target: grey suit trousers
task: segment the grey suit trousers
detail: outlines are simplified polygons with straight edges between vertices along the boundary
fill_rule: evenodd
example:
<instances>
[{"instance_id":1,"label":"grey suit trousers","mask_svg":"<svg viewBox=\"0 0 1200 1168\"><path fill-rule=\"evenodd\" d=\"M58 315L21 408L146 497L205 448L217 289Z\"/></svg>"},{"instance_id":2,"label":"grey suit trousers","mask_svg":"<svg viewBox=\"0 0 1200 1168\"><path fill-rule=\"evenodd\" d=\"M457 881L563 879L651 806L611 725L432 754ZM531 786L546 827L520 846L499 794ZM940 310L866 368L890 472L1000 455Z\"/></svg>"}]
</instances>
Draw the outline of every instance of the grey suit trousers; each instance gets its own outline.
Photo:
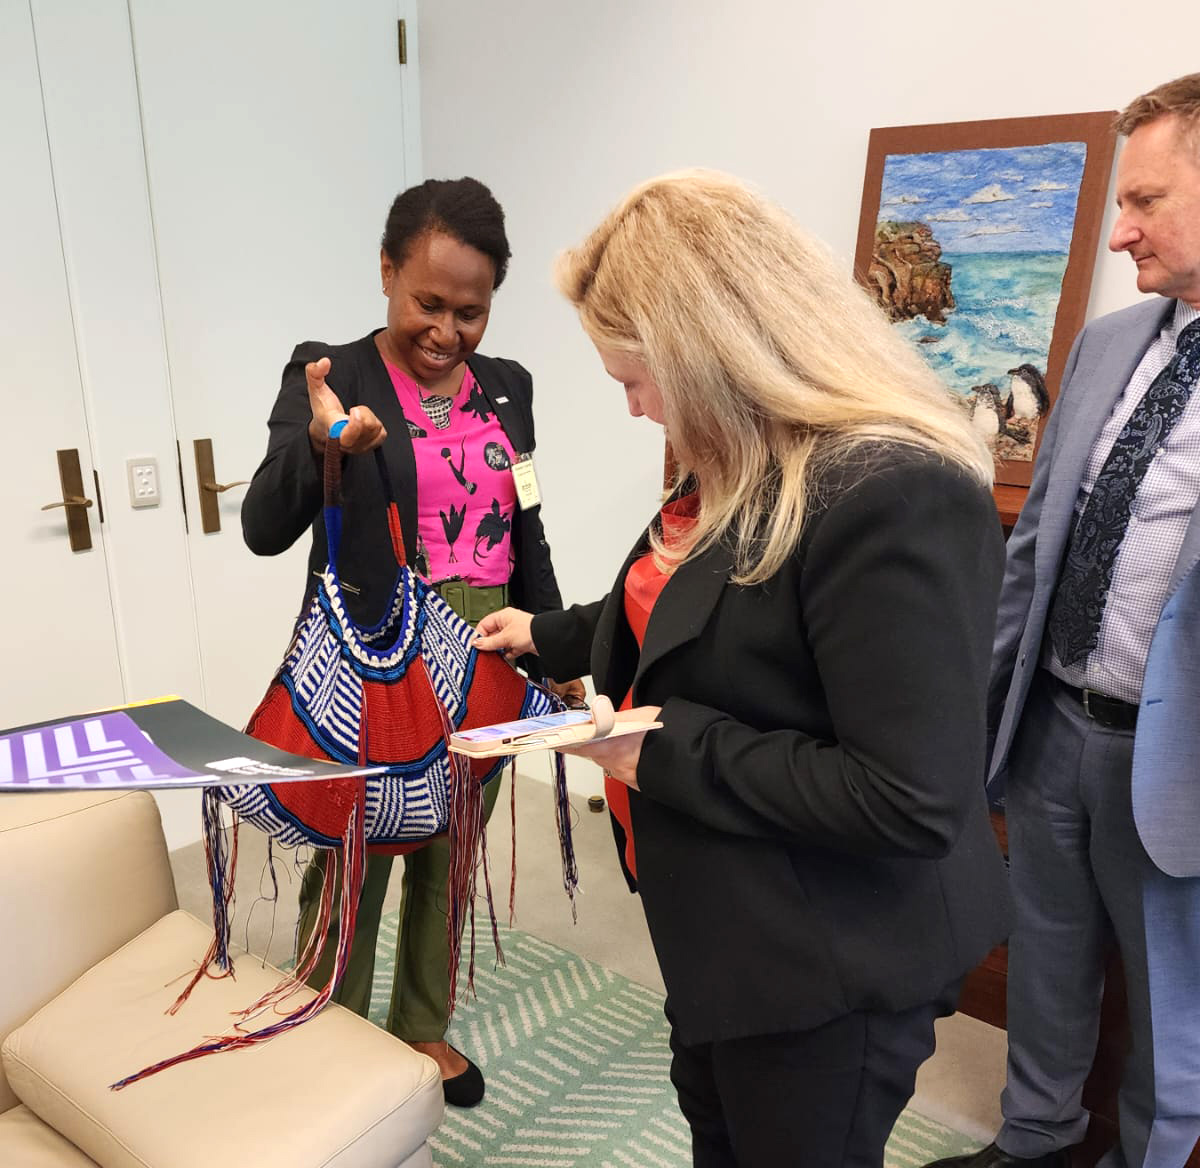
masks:
<instances>
[{"instance_id":1,"label":"grey suit trousers","mask_svg":"<svg viewBox=\"0 0 1200 1168\"><path fill-rule=\"evenodd\" d=\"M1008 1004L1009 1059L998 1145L1013 1156L1032 1157L1079 1142L1088 1126L1080 1095L1095 1053L1106 954L1114 935L1125 967L1133 1044L1123 1076L1119 1100L1120 1142L1104 1159L1100 1168L1181 1168L1200 1135L1200 879L1167 877L1147 856L1134 825L1131 802L1132 733L1100 727L1041 670L1028 697L1009 761L1007 818L1016 926L1009 943Z\"/></svg>"}]
</instances>

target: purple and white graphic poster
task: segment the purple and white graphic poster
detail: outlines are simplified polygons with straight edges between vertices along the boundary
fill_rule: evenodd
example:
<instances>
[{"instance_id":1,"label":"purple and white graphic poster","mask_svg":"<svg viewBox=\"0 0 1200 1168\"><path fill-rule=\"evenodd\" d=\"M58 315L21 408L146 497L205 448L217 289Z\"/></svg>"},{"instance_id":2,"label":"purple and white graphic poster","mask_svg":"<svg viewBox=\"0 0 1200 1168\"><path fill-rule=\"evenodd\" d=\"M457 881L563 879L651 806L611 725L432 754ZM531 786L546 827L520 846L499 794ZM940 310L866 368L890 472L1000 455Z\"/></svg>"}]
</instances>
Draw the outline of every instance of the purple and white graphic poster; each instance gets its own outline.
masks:
<instances>
[{"instance_id":1,"label":"purple and white graphic poster","mask_svg":"<svg viewBox=\"0 0 1200 1168\"><path fill-rule=\"evenodd\" d=\"M84 789L170 788L346 778L381 773L386 766L366 766L302 758L236 731L182 699L173 697L36 724L0 729L0 793Z\"/></svg>"},{"instance_id":2,"label":"purple and white graphic poster","mask_svg":"<svg viewBox=\"0 0 1200 1168\"><path fill-rule=\"evenodd\" d=\"M191 785L206 777L184 767L157 748L140 727L125 712L110 712L0 736L0 787L40 790L46 789Z\"/></svg>"}]
</instances>

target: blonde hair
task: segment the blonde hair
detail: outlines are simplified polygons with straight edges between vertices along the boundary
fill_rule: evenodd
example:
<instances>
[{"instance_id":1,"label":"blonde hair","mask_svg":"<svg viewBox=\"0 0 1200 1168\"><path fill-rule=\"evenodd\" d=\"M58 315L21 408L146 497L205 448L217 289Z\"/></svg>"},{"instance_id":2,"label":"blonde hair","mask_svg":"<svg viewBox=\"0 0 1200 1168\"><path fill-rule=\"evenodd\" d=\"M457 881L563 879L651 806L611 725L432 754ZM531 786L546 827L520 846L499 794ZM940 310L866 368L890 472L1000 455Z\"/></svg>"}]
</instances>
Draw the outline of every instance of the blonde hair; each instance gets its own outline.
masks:
<instances>
[{"instance_id":1,"label":"blonde hair","mask_svg":"<svg viewBox=\"0 0 1200 1168\"><path fill-rule=\"evenodd\" d=\"M823 246L804 234L789 216L729 175L695 170L666 175L638 186L578 247L558 257L557 286L578 309L583 327L597 347L628 355L643 363L662 393L664 420L677 462L675 486L693 475L699 487L699 517L689 545L673 557L676 563L727 537L734 548L735 582L760 583L776 573L799 542L818 470L864 443L887 441L917 446L961 467L982 484L991 484L995 463L964 411ZM653 551L664 564L673 559L653 533Z\"/></svg>"},{"instance_id":2,"label":"blonde hair","mask_svg":"<svg viewBox=\"0 0 1200 1168\"><path fill-rule=\"evenodd\" d=\"M1192 73L1162 84L1133 100L1117 118L1114 127L1118 133L1128 136L1141 126L1169 116L1176 117L1183 139L1195 155L1200 156L1200 73Z\"/></svg>"}]
</instances>

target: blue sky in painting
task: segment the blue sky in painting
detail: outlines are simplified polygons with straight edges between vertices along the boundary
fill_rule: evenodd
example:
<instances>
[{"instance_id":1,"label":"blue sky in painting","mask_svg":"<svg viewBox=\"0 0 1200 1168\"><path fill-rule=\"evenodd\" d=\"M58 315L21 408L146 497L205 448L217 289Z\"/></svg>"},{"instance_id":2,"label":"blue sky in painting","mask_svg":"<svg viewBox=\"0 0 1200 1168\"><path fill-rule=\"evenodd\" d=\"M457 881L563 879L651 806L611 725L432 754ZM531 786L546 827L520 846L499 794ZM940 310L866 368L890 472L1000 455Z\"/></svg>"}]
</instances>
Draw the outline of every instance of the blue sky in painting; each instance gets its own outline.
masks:
<instances>
[{"instance_id":1,"label":"blue sky in painting","mask_svg":"<svg viewBox=\"0 0 1200 1168\"><path fill-rule=\"evenodd\" d=\"M878 219L926 222L945 253L960 254L1008 252L1068 252L1086 155L1085 143L1069 142L1003 149L987 149L886 156Z\"/></svg>"}]
</instances>

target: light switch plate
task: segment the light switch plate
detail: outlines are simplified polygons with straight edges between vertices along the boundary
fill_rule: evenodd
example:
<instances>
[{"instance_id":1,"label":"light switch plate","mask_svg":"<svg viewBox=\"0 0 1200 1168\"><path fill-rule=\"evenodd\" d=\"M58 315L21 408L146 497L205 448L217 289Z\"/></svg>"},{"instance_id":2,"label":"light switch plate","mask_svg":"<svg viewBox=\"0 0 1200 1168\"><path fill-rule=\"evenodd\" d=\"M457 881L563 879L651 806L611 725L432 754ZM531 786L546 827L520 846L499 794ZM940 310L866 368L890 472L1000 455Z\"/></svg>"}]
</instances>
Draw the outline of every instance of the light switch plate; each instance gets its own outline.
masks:
<instances>
[{"instance_id":1,"label":"light switch plate","mask_svg":"<svg viewBox=\"0 0 1200 1168\"><path fill-rule=\"evenodd\" d=\"M160 502L159 478L157 458L134 458L127 461L130 501L132 508L143 508L157 506Z\"/></svg>"}]
</instances>

